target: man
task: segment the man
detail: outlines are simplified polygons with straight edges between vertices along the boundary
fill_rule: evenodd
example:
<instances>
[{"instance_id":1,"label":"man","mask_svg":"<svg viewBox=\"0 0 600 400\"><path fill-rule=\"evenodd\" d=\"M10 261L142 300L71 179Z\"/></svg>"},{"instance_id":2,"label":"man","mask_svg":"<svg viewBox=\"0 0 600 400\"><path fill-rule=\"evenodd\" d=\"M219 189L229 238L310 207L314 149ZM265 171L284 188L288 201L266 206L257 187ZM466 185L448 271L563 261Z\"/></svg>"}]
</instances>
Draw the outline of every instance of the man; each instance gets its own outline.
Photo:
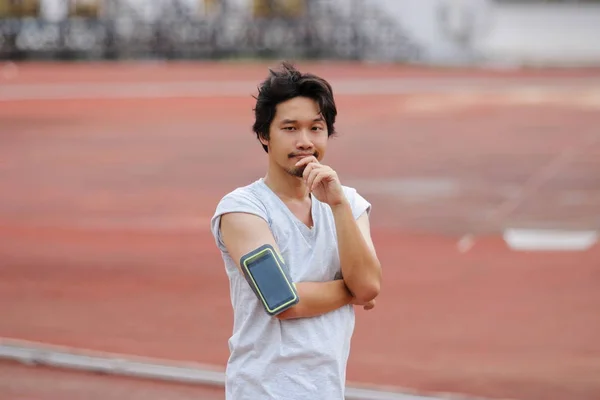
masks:
<instances>
[{"instance_id":1,"label":"man","mask_svg":"<svg viewBox=\"0 0 600 400\"><path fill-rule=\"evenodd\" d=\"M354 325L354 304L371 310L380 291L381 269L370 234L369 217L371 205L352 188L342 186L335 170L321 162L325 155L329 137L335 133L334 125L337 112L330 84L318 76L301 73L288 63L283 63L279 71L272 71L260 87L256 99L254 131L268 156L268 167L265 177L229 193L219 203L211 223L211 228L223 258L229 279L234 316L233 336L228 340L231 354L227 366L226 399L231 400L342 400L344 395L346 367ZM296 305L273 317L266 313L257 297L244 277L239 263L240 257L266 244L272 245L282 255L301 300Z\"/></svg>"}]
</instances>

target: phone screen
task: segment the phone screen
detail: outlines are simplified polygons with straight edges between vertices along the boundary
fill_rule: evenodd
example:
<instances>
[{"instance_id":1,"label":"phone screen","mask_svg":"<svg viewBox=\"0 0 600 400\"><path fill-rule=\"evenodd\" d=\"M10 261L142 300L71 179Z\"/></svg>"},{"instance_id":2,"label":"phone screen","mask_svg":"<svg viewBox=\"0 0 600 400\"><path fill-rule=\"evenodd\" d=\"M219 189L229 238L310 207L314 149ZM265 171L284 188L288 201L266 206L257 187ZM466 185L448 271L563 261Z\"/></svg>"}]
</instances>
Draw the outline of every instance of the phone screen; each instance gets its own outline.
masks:
<instances>
[{"instance_id":1,"label":"phone screen","mask_svg":"<svg viewBox=\"0 0 600 400\"><path fill-rule=\"evenodd\" d=\"M279 267L271 256L261 257L248 266L249 271L252 276L269 307L273 309L294 299L295 297L288 283Z\"/></svg>"}]
</instances>

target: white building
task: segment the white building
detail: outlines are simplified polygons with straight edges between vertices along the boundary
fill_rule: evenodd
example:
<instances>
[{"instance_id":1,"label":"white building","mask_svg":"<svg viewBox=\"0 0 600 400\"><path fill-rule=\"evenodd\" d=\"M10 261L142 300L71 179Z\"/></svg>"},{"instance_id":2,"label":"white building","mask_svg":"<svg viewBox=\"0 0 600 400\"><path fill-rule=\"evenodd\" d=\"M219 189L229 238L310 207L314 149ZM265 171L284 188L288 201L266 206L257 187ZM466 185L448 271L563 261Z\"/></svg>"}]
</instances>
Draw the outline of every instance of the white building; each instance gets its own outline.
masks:
<instances>
[{"instance_id":1,"label":"white building","mask_svg":"<svg viewBox=\"0 0 600 400\"><path fill-rule=\"evenodd\" d=\"M360 0L363 6L377 7L396 20L403 31L420 49L421 62L437 64L473 64L526 65L600 65L600 0L401 0ZM173 0L118 0L123 2L145 20L153 21L161 17L161 7L169 6ZM60 20L66 16L68 1L90 2L111 0L41 0L42 14L47 20ZM176 0L193 14L203 14L205 0ZM227 0L228 4L238 9L250 9L254 0ZM353 0L327 0L340 9L346 8Z\"/></svg>"}]
</instances>

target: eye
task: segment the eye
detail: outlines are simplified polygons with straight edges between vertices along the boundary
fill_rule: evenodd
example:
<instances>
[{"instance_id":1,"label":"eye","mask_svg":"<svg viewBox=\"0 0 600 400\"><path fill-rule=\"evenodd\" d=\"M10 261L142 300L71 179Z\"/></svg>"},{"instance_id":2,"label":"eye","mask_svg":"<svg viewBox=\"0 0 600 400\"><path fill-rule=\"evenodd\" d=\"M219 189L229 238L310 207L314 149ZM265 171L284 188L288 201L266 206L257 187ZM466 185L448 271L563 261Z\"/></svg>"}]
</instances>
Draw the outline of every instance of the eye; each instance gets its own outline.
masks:
<instances>
[{"instance_id":1,"label":"eye","mask_svg":"<svg viewBox=\"0 0 600 400\"><path fill-rule=\"evenodd\" d=\"M295 127L291 126L286 126L288 127L283 127L283 131L284 130L290 131L295 130Z\"/></svg>"},{"instance_id":2,"label":"eye","mask_svg":"<svg viewBox=\"0 0 600 400\"><path fill-rule=\"evenodd\" d=\"M311 129L314 131L319 131L323 130L323 128L319 126L315 126Z\"/></svg>"}]
</instances>

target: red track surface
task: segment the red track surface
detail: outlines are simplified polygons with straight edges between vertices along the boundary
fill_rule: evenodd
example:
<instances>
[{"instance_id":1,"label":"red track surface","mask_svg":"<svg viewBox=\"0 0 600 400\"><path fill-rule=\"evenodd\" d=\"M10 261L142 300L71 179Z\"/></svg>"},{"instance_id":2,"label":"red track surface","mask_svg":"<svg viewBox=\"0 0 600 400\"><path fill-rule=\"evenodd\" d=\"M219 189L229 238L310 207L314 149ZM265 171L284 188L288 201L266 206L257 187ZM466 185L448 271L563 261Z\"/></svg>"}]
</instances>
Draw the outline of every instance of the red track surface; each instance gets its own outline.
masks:
<instances>
[{"instance_id":1,"label":"red track surface","mask_svg":"<svg viewBox=\"0 0 600 400\"><path fill-rule=\"evenodd\" d=\"M7 362L0 362L0 400L58 400L62 399L77 400L81 399L92 400L104 400L108 399L119 400L219 400L223 399L222 389L216 388L206 388L188 385L155 382L100 374L86 373L40 367L30 367L15 363Z\"/></svg>"},{"instance_id":2,"label":"red track surface","mask_svg":"<svg viewBox=\"0 0 600 400\"><path fill-rule=\"evenodd\" d=\"M332 141L327 161L338 170L342 180L356 185L374 205L373 236L385 269L383 291L373 312L359 311L348 375L350 381L408 387L425 391L458 392L486 396L525 399L594 399L600 397L600 342L600 246L583 252L527 253L509 251L499 235L502 226L542 226L596 229L600 226L600 112L569 105L518 106L484 101L457 109L449 107L426 113L409 113L404 107L415 95L339 96L339 137ZM92 349L225 365L231 315L227 281L219 255L208 230L208 221L221 195L264 174L264 154L251 133L252 87L246 97L234 98L84 100L0 102L0 335ZM219 79L261 80L266 66L191 64L138 66L134 65L31 65L20 68L17 76L1 84L19 83L173 81L207 79L217 73ZM352 79L383 77L489 76L485 71L444 71L328 64L315 67L317 72ZM526 82L531 77L600 77L598 71L504 73ZM457 241L468 232L475 235L474 247L464 253L457 251ZM12 374L22 374L22 367L0 366ZM0 373L0 384L7 388L7 375ZM53 379L42 381L51 390Z\"/></svg>"}]
</instances>

